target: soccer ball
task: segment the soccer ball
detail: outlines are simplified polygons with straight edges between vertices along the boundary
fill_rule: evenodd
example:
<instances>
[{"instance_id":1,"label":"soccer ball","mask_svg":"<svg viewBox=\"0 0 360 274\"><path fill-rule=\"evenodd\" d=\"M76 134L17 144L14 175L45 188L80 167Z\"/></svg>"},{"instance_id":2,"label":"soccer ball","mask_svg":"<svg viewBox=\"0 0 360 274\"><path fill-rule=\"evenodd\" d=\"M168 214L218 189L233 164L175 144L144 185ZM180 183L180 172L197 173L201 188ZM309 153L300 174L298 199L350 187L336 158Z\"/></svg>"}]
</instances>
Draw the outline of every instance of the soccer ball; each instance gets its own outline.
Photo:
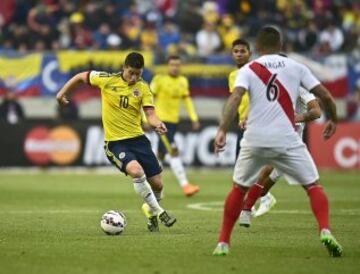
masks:
<instances>
[{"instance_id":1,"label":"soccer ball","mask_svg":"<svg viewBox=\"0 0 360 274\"><path fill-rule=\"evenodd\" d=\"M120 235L124 230L127 224L126 218L124 214L121 212L110 210L103 214L102 219L101 217L100 225L102 229L106 234L111 235Z\"/></svg>"}]
</instances>

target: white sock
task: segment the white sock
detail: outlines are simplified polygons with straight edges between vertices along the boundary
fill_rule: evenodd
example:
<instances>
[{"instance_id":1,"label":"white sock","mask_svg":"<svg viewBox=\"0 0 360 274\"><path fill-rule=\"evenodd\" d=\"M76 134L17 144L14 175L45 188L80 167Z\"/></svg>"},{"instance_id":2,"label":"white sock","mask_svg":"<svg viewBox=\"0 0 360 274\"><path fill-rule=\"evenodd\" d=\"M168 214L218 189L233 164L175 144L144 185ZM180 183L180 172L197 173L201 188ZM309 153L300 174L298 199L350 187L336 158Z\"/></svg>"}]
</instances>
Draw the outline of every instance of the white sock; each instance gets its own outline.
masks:
<instances>
[{"instance_id":1,"label":"white sock","mask_svg":"<svg viewBox=\"0 0 360 274\"><path fill-rule=\"evenodd\" d=\"M189 183L184 167L182 162L179 156L176 156L172 157L168 154L167 153L166 157L169 162L170 162L170 166L178 181L178 182L182 188L183 187L189 184Z\"/></svg>"},{"instance_id":2,"label":"white sock","mask_svg":"<svg viewBox=\"0 0 360 274\"><path fill-rule=\"evenodd\" d=\"M158 202L160 202L162 198L162 189L161 191L157 191L153 190L153 192Z\"/></svg>"},{"instance_id":3,"label":"white sock","mask_svg":"<svg viewBox=\"0 0 360 274\"><path fill-rule=\"evenodd\" d=\"M145 175L139 178L133 178L134 188L136 193L140 195L143 199L149 206L152 212L156 214L159 214L164 211L164 209L160 207L160 206L151 188L151 187L147 181Z\"/></svg>"}]
</instances>

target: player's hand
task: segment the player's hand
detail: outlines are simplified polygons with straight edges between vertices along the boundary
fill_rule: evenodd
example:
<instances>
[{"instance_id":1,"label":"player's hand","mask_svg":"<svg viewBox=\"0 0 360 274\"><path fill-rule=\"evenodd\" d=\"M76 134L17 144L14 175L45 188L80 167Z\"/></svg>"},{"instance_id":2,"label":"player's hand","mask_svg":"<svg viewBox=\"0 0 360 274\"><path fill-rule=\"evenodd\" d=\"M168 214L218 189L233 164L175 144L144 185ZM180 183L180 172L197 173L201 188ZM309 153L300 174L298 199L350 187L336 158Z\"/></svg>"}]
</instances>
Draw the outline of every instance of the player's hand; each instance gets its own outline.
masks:
<instances>
[{"instance_id":1,"label":"player's hand","mask_svg":"<svg viewBox=\"0 0 360 274\"><path fill-rule=\"evenodd\" d=\"M59 104L61 105L65 105L69 103L69 101L66 97L66 96L59 93L56 95L56 98Z\"/></svg>"},{"instance_id":2,"label":"player's hand","mask_svg":"<svg viewBox=\"0 0 360 274\"><path fill-rule=\"evenodd\" d=\"M166 133L167 131L166 125L162 122L161 122L154 128L157 133L161 135Z\"/></svg>"},{"instance_id":3,"label":"player's hand","mask_svg":"<svg viewBox=\"0 0 360 274\"><path fill-rule=\"evenodd\" d=\"M323 137L326 141L327 140L333 136L335 134L336 130L336 123L330 120L326 122L325 129L323 131Z\"/></svg>"},{"instance_id":4,"label":"player's hand","mask_svg":"<svg viewBox=\"0 0 360 274\"><path fill-rule=\"evenodd\" d=\"M247 125L247 121L248 117L247 114L243 120L240 120L239 124L238 124L240 129L244 131L245 129L246 131Z\"/></svg>"},{"instance_id":5,"label":"player's hand","mask_svg":"<svg viewBox=\"0 0 360 274\"><path fill-rule=\"evenodd\" d=\"M194 122L192 122L192 128L193 130L197 130L200 129L201 125L200 126L200 122L196 121Z\"/></svg>"},{"instance_id":6,"label":"player's hand","mask_svg":"<svg viewBox=\"0 0 360 274\"><path fill-rule=\"evenodd\" d=\"M246 118L245 120L239 122L239 128L244 131L245 129L246 131L247 122Z\"/></svg>"},{"instance_id":7,"label":"player's hand","mask_svg":"<svg viewBox=\"0 0 360 274\"><path fill-rule=\"evenodd\" d=\"M216 154L225 150L226 140L226 134L223 130L219 129L218 129L214 142L214 150Z\"/></svg>"},{"instance_id":8,"label":"player's hand","mask_svg":"<svg viewBox=\"0 0 360 274\"><path fill-rule=\"evenodd\" d=\"M143 122L142 125L143 130L147 132L151 131L152 129L151 125L148 123L147 122Z\"/></svg>"}]
</instances>

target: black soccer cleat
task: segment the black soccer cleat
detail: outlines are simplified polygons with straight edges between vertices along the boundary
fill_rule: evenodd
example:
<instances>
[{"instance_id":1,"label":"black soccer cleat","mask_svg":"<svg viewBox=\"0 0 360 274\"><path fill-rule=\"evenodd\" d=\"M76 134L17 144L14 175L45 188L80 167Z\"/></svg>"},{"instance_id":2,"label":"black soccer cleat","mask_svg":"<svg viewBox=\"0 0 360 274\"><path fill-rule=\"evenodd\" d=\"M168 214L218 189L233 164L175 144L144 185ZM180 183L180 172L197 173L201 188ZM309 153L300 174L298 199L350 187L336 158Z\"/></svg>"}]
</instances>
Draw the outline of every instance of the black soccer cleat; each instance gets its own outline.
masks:
<instances>
[{"instance_id":1,"label":"black soccer cleat","mask_svg":"<svg viewBox=\"0 0 360 274\"><path fill-rule=\"evenodd\" d=\"M175 217L170 215L165 211L163 211L163 212L159 214L159 218L162 223L167 227L171 227L176 221L176 218Z\"/></svg>"},{"instance_id":2,"label":"black soccer cleat","mask_svg":"<svg viewBox=\"0 0 360 274\"><path fill-rule=\"evenodd\" d=\"M148 220L147 227L150 232L159 232L159 228L157 216L151 216Z\"/></svg>"}]
</instances>

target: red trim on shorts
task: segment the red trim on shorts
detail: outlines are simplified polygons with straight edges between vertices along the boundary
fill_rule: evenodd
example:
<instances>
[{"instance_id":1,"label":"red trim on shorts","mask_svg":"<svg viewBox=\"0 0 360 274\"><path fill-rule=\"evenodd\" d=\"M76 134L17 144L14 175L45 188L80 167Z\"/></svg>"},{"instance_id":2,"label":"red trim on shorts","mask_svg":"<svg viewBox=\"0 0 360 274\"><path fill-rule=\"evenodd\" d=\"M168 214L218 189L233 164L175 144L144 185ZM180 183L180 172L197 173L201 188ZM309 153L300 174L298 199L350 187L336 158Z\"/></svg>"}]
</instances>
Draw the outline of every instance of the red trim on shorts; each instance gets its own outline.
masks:
<instances>
[{"instance_id":1,"label":"red trim on shorts","mask_svg":"<svg viewBox=\"0 0 360 274\"><path fill-rule=\"evenodd\" d=\"M279 92L278 101L280 105L289 119L294 129L295 129L295 116L293 104L290 96L288 91L286 89L278 79L277 80L276 78L275 83L279 89ZM267 85L273 74L264 66L262 64L255 62L253 62L249 67L260 79L265 85Z\"/></svg>"}]
</instances>

